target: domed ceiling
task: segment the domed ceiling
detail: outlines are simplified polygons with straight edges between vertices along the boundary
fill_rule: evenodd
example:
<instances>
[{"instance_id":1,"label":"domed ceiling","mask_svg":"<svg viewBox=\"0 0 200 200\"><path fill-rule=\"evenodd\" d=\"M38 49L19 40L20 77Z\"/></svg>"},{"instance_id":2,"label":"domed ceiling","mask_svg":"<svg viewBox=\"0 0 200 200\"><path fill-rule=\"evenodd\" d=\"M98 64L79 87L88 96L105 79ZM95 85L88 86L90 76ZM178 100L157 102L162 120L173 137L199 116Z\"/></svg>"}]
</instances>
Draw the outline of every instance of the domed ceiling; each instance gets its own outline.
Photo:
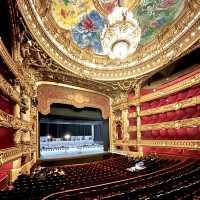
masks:
<instances>
[{"instance_id":1,"label":"domed ceiling","mask_svg":"<svg viewBox=\"0 0 200 200\"><path fill-rule=\"evenodd\" d=\"M92 79L105 81L120 80L136 78L161 68L171 60L179 56L198 39L196 31L199 31L198 26L200 13L198 0L189 1L185 0L85 0L28 0L26 1L18 0L18 5L25 20L30 30L38 42L47 54L57 62L64 68L80 76Z\"/></svg>"},{"instance_id":2,"label":"domed ceiling","mask_svg":"<svg viewBox=\"0 0 200 200\"><path fill-rule=\"evenodd\" d=\"M158 0L154 1L150 0L128 0L101 0L97 1L85 0L80 1L76 0L52 0L51 13L55 21L59 27L65 30L70 31L72 39L77 46L81 48L89 48L95 53L99 54L103 53L102 40L102 34L103 30L107 23L107 19L108 15L112 13L115 7L119 6L128 8L133 14L135 18L138 22L142 32L140 43L144 44L153 40L160 29L172 22L178 17L183 9L185 4L185 0Z\"/></svg>"}]
</instances>

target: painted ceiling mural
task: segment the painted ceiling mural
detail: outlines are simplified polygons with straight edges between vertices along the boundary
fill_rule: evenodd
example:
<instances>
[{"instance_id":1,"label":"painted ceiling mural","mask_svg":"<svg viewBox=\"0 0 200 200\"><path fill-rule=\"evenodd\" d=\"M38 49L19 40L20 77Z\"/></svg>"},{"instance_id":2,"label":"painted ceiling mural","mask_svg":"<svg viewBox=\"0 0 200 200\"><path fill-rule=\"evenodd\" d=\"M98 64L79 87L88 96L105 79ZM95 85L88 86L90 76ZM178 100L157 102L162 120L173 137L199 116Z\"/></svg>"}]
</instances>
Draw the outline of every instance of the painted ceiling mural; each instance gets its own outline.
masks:
<instances>
[{"instance_id":1,"label":"painted ceiling mural","mask_svg":"<svg viewBox=\"0 0 200 200\"><path fill-rule=\"evenodd\" d=\"M74 42L78 47L83 49L85 48L90 49L96 54L104 55L102 44L102 34L104 30L108 25L108 15L112 13L115 7L126 7L132 13L134 17L137 21L141 30L140 44L145 44L153 40L157 34L162 28L171 23L178 17L183 9L185 4L185 0L92 0L52 0L51 13L58 26L61 28L71 32L71 36Z\"/></svg>"}]
</instances>

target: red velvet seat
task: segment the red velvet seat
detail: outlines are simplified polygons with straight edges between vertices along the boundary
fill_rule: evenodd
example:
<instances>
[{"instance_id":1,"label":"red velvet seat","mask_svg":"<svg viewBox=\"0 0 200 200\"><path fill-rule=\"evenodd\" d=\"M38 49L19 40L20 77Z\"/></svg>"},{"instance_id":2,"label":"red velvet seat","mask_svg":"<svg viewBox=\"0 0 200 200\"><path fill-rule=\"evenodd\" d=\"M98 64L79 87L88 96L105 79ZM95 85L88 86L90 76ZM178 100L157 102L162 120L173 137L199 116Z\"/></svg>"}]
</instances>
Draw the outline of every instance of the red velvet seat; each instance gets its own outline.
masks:
<instances>
[{"instance_id":1,"label":"red velvet seat","mask_svg":"<svg viewBox=\"0 0 200 200\"><path fill-rule=\"evenodd\" d=\"M174 112L176 111L170 111L166 113L167 117L168 118L164 121L170 121L175 120L176 113Z\"/></svg>"},{"instance_id":2,"label":"red velvet seat","mask_svg":"<svg viewBox=\"0 0 200 200\"><path fill-rule=\"evenodd\" d=\"M170 128L167 130L169 137L170 138L175 138L176 136L176 129L172 128Z\"/></svg>"},{"instance_id":3,"label":"red velvet seat","mask_svg":"<svg viewBox=\"0 0 200 200\"><path fill-rule=\"evenodd\" d=\"M160 136L163 138L167 138L167 130L165 129L160 129Z\"/></svg>"},{"instance_id":4,"label":"red velvet seat","mask_svg":"<svg viewBox=\"0 0 200 200\"><path fill-rule=\"evenodd\" d=\"M154 138L158 137L160 135L160 131L158 130L152 130L152 133L151 134L153 137Z\"/></svg>"},{"instance_id":5,"label":"red velvet seat","mask_svg":"<svg viewBox=\"0 0 200 200\"><path fill-rule=\"evenodd\" d=\"M176 102L177 94L176 96L175 94L170 96L166 99L168 100L168 104Z\"/></svg>"},{"instance_id":6,"label":"red velvet seat","mask_svg":"<svg viewBox=\"0 0 200 200\"><path fill-rule=\"evenodd\" d=\"M179 109L175 111L176 115L176 119L179 120L183 119L183 118L185 114L184 110L183 109Z\"/></svg>"},{"instance_id":7,"label":"red velvet seat","mask_svg":"<svg viewBox=\"0 0 200 200\"><path fill-rule=\"evenodd\" d=\"M183 91L181 93L180 91L177 95L177 101L180 101L186 99L187 95L187 92Z\"/></svg>"}]
</instances>

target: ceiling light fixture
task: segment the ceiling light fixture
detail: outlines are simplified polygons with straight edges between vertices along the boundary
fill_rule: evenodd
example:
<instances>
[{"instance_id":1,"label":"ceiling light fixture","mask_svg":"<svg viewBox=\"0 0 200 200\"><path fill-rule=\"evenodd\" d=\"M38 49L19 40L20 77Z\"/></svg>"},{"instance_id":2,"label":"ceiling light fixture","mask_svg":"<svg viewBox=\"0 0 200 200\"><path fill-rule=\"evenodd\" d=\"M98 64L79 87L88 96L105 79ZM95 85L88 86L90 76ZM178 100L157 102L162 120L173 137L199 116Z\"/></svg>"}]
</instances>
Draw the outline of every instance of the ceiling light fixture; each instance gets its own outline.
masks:
<instances>
[{"instance_id":1,"label":"ceiling light fixture","mask_svg":"<svg viewBox=\"0 0 200 200\"><path fill-rule=\"evenodd\" d=\"M113 11L109 16L108 14L108 23L104 30L102 34L102 44L104 52L107 55L112 59L124 59L129 55L135 52L140 41L141 35L141 30L136 19L134 19L133 15L127 8L123 7L115 7Z\"/></svg>"}]
</instances>

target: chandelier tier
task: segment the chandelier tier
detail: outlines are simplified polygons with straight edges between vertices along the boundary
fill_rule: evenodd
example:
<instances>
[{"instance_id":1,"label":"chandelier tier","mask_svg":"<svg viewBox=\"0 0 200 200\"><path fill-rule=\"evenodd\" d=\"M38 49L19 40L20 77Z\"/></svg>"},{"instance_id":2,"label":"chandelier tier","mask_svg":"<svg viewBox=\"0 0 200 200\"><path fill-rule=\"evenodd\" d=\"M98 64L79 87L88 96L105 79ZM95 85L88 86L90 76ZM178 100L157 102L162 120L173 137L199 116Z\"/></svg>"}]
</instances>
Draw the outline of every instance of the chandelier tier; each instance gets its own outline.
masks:
<instances>
[{"instance_id":1,"label":"chandelier tier","mask_svg":"<svg viewBox=\"0 0 200 200\"><path fill-rule=\"evenodd\" d=\"M109 56L112 59L124 59L129 55L135 52L140 41L141 35L141 30L136 19L133 18L133 13L129 12L127 8L121 7L115 7L115 8L112 13L108 16L108 23L107 27L105 27L103 32L102 33L102 43L104 54Z\"/></svg>"}]
</instances>

